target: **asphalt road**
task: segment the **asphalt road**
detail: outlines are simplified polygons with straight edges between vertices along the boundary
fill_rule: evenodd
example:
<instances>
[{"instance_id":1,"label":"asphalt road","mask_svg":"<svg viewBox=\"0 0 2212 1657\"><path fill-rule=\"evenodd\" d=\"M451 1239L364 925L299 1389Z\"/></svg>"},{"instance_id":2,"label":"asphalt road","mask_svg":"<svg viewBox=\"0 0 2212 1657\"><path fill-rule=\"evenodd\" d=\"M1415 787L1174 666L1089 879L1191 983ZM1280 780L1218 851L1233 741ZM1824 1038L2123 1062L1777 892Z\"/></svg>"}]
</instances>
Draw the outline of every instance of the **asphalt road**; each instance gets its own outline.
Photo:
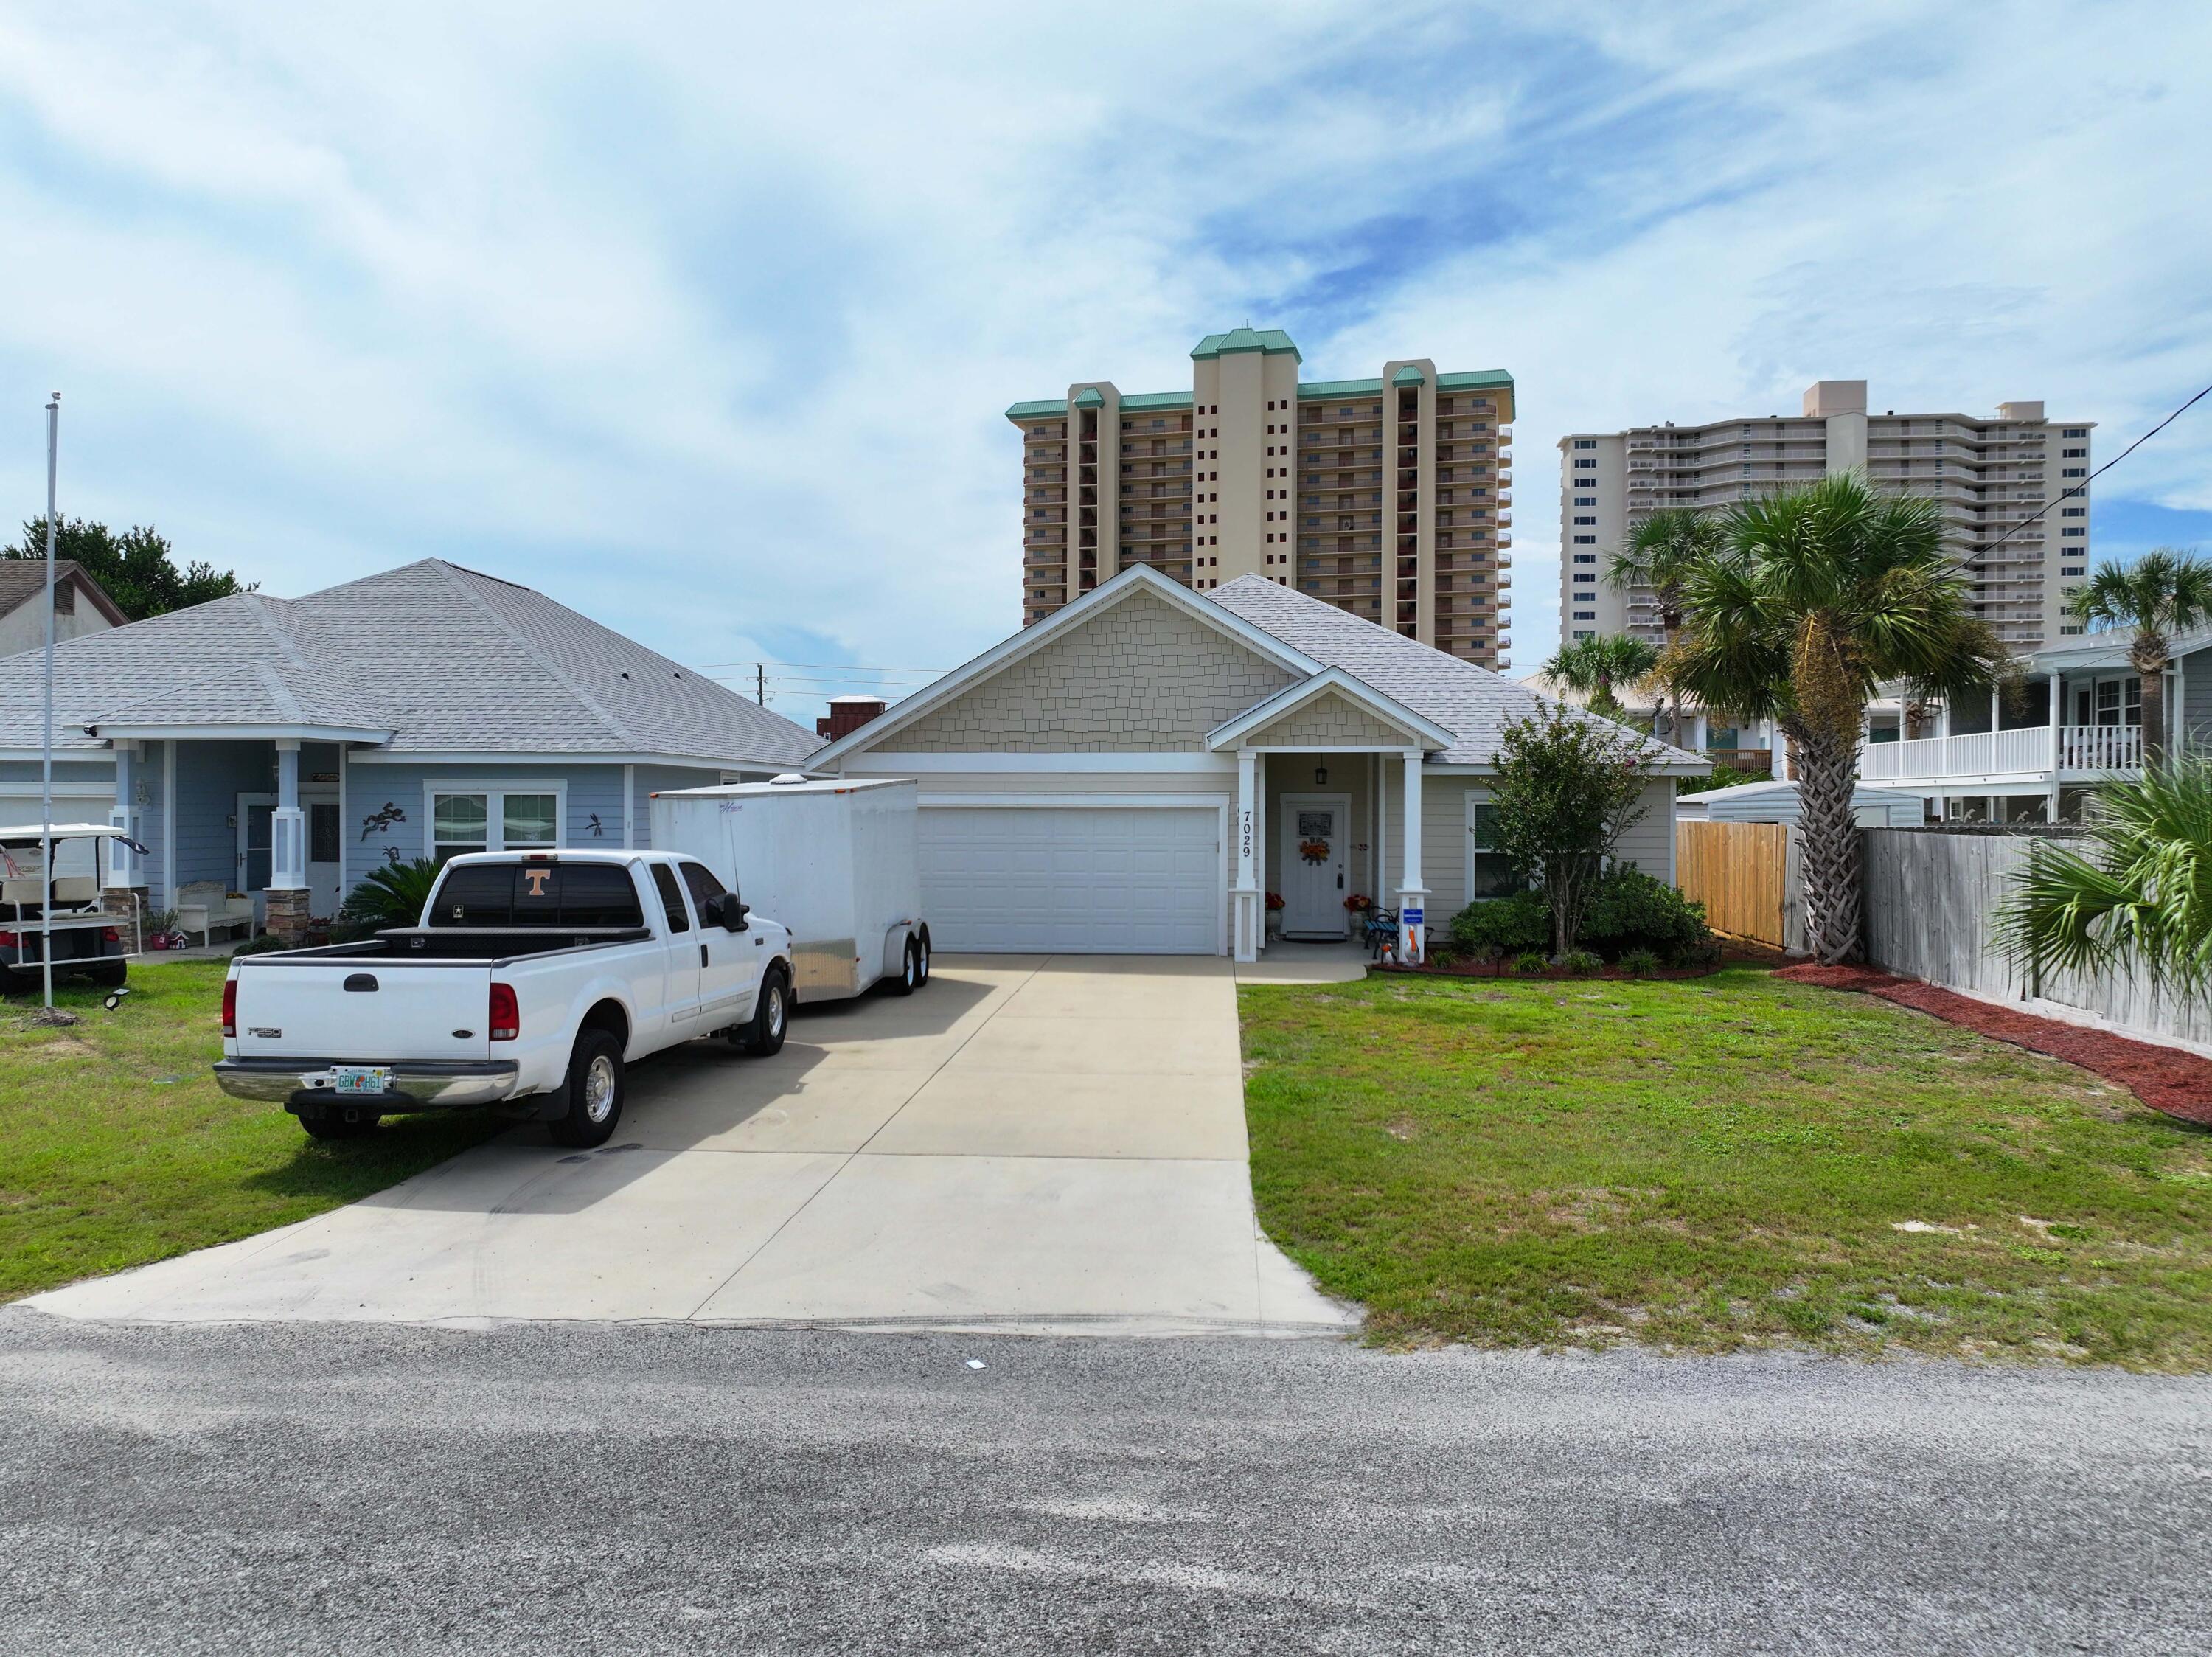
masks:
<instances>
[{"instance_id":1,"label":"asphalt road","mask_svg":"<svg viewBox=\"0 0 2212 1657\"><path fill-rule=\"evenodd\" d=\"M2097 1373L1511 1354L1382 1355L1328 1342L1052 1340L611 1325L141 1327L69 1324L18 1308L0 1315L0 1648L9 1652L326 1651L1644 1652L2177 1653L2212 1650L2212 1385Z\"/></svg>"}]
</instances>

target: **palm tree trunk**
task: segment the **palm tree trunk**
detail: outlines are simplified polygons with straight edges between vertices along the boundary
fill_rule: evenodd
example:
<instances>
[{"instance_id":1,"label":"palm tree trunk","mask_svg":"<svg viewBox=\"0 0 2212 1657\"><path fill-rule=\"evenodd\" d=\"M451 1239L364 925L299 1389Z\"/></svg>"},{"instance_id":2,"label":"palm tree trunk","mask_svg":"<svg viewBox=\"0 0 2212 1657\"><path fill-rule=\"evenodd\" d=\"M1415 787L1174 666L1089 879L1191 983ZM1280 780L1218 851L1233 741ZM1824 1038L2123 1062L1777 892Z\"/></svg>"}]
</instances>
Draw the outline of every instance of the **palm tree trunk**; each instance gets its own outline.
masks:
<instances>
[{"instance_id":1,"label":"palm tree trunk","mask_svg":"<svg viewBox=\"0 0 2212 1657\"><path fill-rule=\"evenodd\" d=\"M2164 699L2165 682L2162 667L2159 670L2139 673L2142 709L2143 764L2148 767L2161 758L2166 743L2166 724Z\"/></svg>"},{"instance_id":2,"label":"palm tree trunk","mask_svg":"<svg viewBox=\"0 0 2212 1657\"><path fill-rule=\"evenodd\" d=\"M1816 962L1832 966L1856 957L1861 943L1861 877L1858 838L1852 806L1856 742L1808 731L1793 733L1799 797L1808 947Z\"/></svg>"}]
</instances>

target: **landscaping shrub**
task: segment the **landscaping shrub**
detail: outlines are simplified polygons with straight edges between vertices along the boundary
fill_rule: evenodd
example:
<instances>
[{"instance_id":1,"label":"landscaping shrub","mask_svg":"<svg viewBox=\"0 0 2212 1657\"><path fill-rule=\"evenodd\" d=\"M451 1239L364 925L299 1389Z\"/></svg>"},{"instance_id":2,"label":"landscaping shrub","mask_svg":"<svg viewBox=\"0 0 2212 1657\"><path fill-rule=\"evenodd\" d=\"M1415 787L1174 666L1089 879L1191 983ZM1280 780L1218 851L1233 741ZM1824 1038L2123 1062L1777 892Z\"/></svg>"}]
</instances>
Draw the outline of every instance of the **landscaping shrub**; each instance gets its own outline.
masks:
<instances>
[{"instance_id":1,"label":"landscaping shrub","mask_svg":"<svg viewBox=\"0 0 2212 1657\"><path fill-rule=\"evenodd\" d=\"M1508 955L1541 948L1549 941L1551 923L1549 908L1540 892L1528 890L1501 899L1472 902L1454 917L1448 929L1453 947L1467 952L1493 951Z\"/></svg>"},{"instance_id":2,"label":"landscaping shrub","mask_svg":"<svg viewBox=\"0 0 2212 1657\"><path fill-rule=\"evenodd\" d=\"M1718 941L1709 935L1702 941L1689 946L1674 953L1672 959L1676 966L1692 969L1709 970L1719 966L1723 962L1723 950Z\"/></svg>"},{"instance_id":3,"label":"landscaping shrub","mask_svg":"<svg viewBox=\"0 0 2212 1657\"><path fill-rule=\"evenodd\" d=\"M1598 955L1586 949L1577 949L1569 952L1563 957L1560 964L1563 970L1573 976L1583 977L1595 976L1602 972L1605 963Z\"/></svg>"},{"instance_id":4,"label":"landscaping shrub","mask_svg":"<svg viewBox=\"0 0 2212 1657\"><path fill-rule=\"evenodd\" d=\"M1660 957L1650 948L1638 947L1624 952L1620 958L1619 966L1632 976L1639 978L1650 977L1661 969Z\"/></svg>"},{"instance_id":5,"label":"landscaping shrub","mask_svg":"<svg viewBox=\"0 0 2212 1657\"><path fill-rule=\"evenodd\" d=\"M1513 969L1516 975L1532 977L1541 976L1548 970L1549 963L1547 957L1538 951L1528 951L1520 954L1514 959Z\"/></svg>"},{"instance_id":6,"label":"landscaping shrub","mask_svg":"<svg viewBox=\"0 0 2212 1657\"><path fill-rule=\"evenodd\" d=\"M1634 867L1623 865L1606 872L1596 883L1575 944L1579 947L1617 960L1638 949L1670 961L1711 939L1701 905L1686 899L1677 889ZM1541 891L1531 889L1504 898L1472 903L1455 915L1449 925L1450 947L1468 953L1494 953L1507 956L1544 948L1551 941L1552 911Z\"/></svg>"},{"instance_id":7,"label":"landscaping shrub","mask_svg":"<svg viewBox=\"0 0 2212 1657\"><path fill-rule=\"evenodd\" d=\"M1686 899L1676 888L1632 866L1621 865L1605 873L1594 893L1577 942L1620 960L1629 950L1647 950L1666 958L1678 958L1682 952L1710 939L1702 905Z\"/></svg>"},{"instance_id":8,"label":"landscaping shrub","mask_svg":"<svg viewBox=\"0 0 2212 1657\"><path fill-rule=\"evenodd\" d=\"M441 866L435 859L422 858L390 864L372 870L352 891L341 908L339 920L371 931L383 928L403 928L418 925Z\"/></svg>"}]
</instances>

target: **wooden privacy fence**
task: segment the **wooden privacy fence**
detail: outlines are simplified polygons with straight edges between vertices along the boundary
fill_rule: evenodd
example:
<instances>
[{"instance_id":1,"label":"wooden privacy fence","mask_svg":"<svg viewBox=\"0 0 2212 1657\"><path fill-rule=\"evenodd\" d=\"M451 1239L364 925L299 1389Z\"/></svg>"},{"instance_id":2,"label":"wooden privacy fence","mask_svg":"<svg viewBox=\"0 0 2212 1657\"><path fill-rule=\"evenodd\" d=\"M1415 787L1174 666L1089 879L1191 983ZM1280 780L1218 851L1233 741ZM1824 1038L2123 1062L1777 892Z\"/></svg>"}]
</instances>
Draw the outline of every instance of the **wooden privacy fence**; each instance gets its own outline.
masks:
<instances>
[{"instance_id":1,"label":"wooden privacy fence","mask_svg":"<svg viewBox=\"0 0 2212 1657\"><path fill-rule=\"evenodd\" d=\"M1801 953L1806 947L1796 838L1790 825L1776 823L1680 820L1677 825L1677 885L1687 898L1705 904L1707 923L1716 931Z\"/></svg>"},{"instance_id":2,"label":"wooden privacy fence","mask_svg":"<svg viewBox=\"0 0 2212 1657\"><path fill-rule=\"evenodd\" d=\"M2017 887L2014 878L2027 863L2031 840L2027 835L1883 828L1863 835L1867 956L1876 966L1963 991L1995 999L2045 1001L2091 1013L2127 1031L2212 1045L2212 1007L2199 1000L2176 1000L2156 991L2140 971L2094 975L2061 972L2032 984L2006 961L1994 935L1994 913Z\"/></svg>"}]
</instances>

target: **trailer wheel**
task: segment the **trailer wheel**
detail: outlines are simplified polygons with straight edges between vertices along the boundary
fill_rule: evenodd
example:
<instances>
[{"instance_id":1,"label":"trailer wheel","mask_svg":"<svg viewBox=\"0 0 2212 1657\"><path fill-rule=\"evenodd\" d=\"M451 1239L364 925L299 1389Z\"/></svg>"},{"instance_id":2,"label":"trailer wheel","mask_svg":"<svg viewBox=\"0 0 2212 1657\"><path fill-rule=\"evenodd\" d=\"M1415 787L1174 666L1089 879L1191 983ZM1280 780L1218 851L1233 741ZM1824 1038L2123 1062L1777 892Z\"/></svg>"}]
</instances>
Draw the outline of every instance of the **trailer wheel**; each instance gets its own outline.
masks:
<instances>
[{"instance_id":1,"label":"trailer wheel","mask_svg":"<svg viewBox=\"0 0 2212 1657\"><path fill-rule=\"evenodd\" d=\"M304 1106L296 1112L301 1124L307 1135L319 1140L335 1141L358 1139L374 1131L381 1118L378 1112L354 1106Z\"/></svg>"},{"instance_id":2,"label":"trailer wheel","mask_svg":"<svg viewBox=\"0 0 2212 1657\"><path fill-rule=\"evenodd\" d=\"M915 941L909 938L903 947L900 975L893 983L893 992L900 996L911 996L921 983L919 948Z\"/></svg>"},{"instance_id":3,"label":"trailer wheel","mask_svg":"<svg viewBox=\"0 0 2212 1657\"><path fill-rule=\"evenodd\" d=\"M916 953L916 989L927 985L930 977L931 954L928 935L926 928L916 933L914 944Z\"/></svg>"},{"instance_id":4,"label":"trailer wheel","mask_svg":"<svg viewBox=\"0 0 2212 1657\"><path fill-rule=\"evenodd\" d=\"M549 1133L556 1144L586 1149L604 1143L612 1134L622 1113L626 1088L622 1044L611 1032L599 1028L587 1028L580 1034L572 1053L566 1087L567 1107L563 1114L549 1122Z\"/></svg>"},{"instance_id":5,"label":"trailer wheel","mask_svg":"<svg viewBox=\"0 0 2212 1657\"><path fill-rule=\"evenodd\" d=\"M737 1042L743 1051L757 1058L773 1056L783 1047L787 1031L789 996L787 977L781 965L771 966L764 976L754 1016L740 1031Z\"/></svg>"}]
</instances>

